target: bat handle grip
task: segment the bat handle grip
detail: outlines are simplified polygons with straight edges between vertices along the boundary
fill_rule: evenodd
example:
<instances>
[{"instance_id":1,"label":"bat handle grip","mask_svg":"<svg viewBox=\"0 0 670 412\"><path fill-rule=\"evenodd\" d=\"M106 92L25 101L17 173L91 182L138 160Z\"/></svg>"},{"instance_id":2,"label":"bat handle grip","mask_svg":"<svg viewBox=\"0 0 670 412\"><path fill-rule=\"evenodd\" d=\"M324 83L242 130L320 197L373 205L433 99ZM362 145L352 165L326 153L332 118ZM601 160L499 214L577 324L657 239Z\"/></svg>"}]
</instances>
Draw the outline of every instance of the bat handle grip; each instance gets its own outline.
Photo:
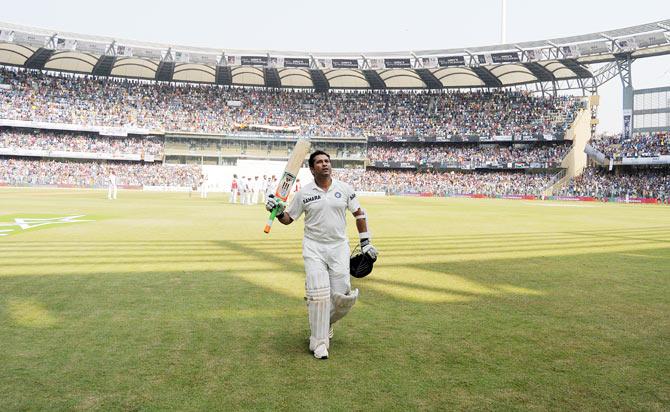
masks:
<instances>
[{"instance_id":1,"label":"bat handle grip","mask_svg":"<svg viewBox=\"0 0 670 412\"><path fill-rule=\"evenodd\" d=\"M270 231L274 220L275 220L278 208L278 206L276 206L272 211L266 224L264 229L264 233L268 234Z\"/></svg>"}]
</instances>

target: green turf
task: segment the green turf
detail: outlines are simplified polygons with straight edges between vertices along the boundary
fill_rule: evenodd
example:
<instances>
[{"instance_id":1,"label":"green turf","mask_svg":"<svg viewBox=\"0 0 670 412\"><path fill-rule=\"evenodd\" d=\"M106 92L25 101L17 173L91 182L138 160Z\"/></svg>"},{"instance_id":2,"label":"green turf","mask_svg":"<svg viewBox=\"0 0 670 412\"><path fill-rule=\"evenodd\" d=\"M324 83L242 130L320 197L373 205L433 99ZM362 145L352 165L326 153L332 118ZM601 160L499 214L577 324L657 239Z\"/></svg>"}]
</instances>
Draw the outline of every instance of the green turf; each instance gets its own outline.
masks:
<instances>
[{"instance_id":1,"label":"green turf","mask_svg":"<svg viewBox=\"0 0 670 412\"><path fill-rule=\"evenodd\" d=\"M302 299L304 278L300 250L302 220L290 226L275 225L269 237L262 233L266 212L261 208L227 204L217 193L206 200L181 194L157 194L121 191L116 202L107 201L103 191L0 189L0 223L19 218L83 215L94 222L48 225L0 237L0 410L327 410L669 410L670 398L670 207L610 204L454 199L363 198L380 258L371 277L352 281L361 291L361 301L337 327L328 361L315 361L308 351L306 310Z\"/></svg>"}]
</instances>

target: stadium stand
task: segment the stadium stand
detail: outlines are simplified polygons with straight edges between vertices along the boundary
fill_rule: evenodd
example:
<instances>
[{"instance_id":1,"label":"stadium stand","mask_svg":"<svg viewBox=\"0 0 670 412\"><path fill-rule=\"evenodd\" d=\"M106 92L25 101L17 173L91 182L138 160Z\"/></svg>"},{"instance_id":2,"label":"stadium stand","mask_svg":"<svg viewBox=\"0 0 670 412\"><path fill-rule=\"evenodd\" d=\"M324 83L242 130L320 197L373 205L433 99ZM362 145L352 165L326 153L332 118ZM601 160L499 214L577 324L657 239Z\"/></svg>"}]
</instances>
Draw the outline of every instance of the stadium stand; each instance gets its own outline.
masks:
<instances>
[{"instance_id":1,"label":"stadium stand","mask_svg":"<svg viewBox=\"0 0 670 412\"><path fill-rule=\"evenodd\" d=\"M463 169L471 169L489 166L493 164L500 165L506 165L513 162L536 163L558 165L570 148L569 144L562 142L560 144L550 145L527 145L505 146L494 144L483 144L479 145L463 144L459 145L429 144L416 145L405 143L398 145L370 144L367 151L368 159L373 162L411 162L421 165L429 163L433 164L437 163Z\"/></svg>"},{"instance_id":2,"label":"stadium stand","mask_svg":"<svg viewBox=\"0 0 670 412\"><path fill-rule=\"evenodd\" d=\"M526 173L522 171L488 172L421 172L398 170L387 171L365 170L339 170L336 176L350 183L357 191L382 191L388 194L403 195L419 194L444 196L451 195L485 195L489 196L504 195L527 195L540 196L549 183L551 175L544 173Z\"/></svg>"},{"instance_id":3,"label":"stadium stand","mask_svg":"<svg viewBox=\"0 0 670 412\"><path fill-rule=\"evenodd\" d=\"M128 187L161 186L190 187L197 183L201 175L201 167L192 165L170 166L154 163L109 162L81 161L37 160L22 158L0 158L0 182L15 186L36 185L53 185L75 187L105 187L107 183L107 178L112 171L116 174L119 185Z\"/></svg>"},{"instance_id":4,"label":"stadium stand","mask_svg":"<svg viewBox=\"0 0 670 412\"><path fill-rule=\"evenodd\" d=\"M609 158L614 158L618 159L625 158L653 157L670 155L670 132L643 133L635 134L629 138L625 139L620 135L609 136L605 135L597 137L590 142L592 147L601 152Z\"/></svg>"},{"instance_id":5,"label":"stadium stand","mask_svg":"<svg viewBox=\"0 0 670 412\"><path fill-rule=\"evenodd\" d=\"M0 118L5 119L104 126L128 126L171 131L210 133L231 133L240 125L258 124L267 126L298 127L301 135L355 137L375 135L392 136L511 136L534 135L562 136L580 105L577 99L571 97L541 98L520 91L462 92L315 93L308 91L282 91L271 89L246 89L196 85L182 85L57 74L3 68L0 73L9 86L0 92Z\"/></svg>"},{"instance_id":6,"label":"stadium stand","mask_svg":"<svg viewBox=\"0 0 670 412\"><path fill-rule=\"evenodd\" d=\"M591 167L585 170L583 174L572 180L569 185L563 188L558 195L567 196L588 196L598 198L621 198L625 199L636 198L646 198L657 199L663 203L668 203L670 199L670 168L625 168L619 169L615 172L602 168Z\"/></svg>"},{"instance_id":7,"label":"stadium stand","mask_svg":"<svg viewBox=\"0 0 670 412\"><path fill-rule=\"evenodd\" d=\"M20 149L52 152L56 151L61 152L61 157L72 156L76 157L75 153L105 153L110 154L109 159L114 159L113 155L118 153L129 154L137 154L142 157L146 154L162 158L163 146L161 139L152 136L144 137L113 137L101 136L90 133L82 133L48 130L35 130L0 128L0 149Z\"/></svg>"},{"instance_id":8,"label":"stadium stand","mask_svg":"<svg viewBox=\"0 0 670 412\"><path fill-rule=\"evenodd\" d=\"M476 195L523 195L542 196L555 179L572 141L563 139L582 102L578 97L537 97L522 91L499 90L466 92L422 91L388 91L324 92L184 84L61 74L7 67L0 69L3 86L0 90L0 137L0 183L15 185L56 185L102 187L112 169L123 186L193 186L202 174L201 164L234 164L237 159L286 159L296 135L312 136L315 146L332 154L335 167L357 168L337 171L360 191L380 191L391 194ZM668 201L667 169L628 169L614 173L592 167L555 195L604 197L649 196ZM668 132L649 134L637 134L624 141L620 136L601 137L590 142L591 146L609 158L668 156Z\"/></svg>"}]
</instances>

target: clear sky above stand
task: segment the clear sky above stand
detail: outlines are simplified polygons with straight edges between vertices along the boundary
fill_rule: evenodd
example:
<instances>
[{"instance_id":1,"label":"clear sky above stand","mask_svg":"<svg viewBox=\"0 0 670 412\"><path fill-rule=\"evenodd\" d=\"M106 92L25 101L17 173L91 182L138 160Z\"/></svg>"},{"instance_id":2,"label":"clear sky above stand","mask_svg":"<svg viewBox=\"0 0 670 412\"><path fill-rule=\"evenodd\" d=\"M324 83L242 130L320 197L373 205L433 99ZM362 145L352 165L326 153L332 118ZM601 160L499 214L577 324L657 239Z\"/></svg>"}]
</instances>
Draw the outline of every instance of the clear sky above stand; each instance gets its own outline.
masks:
<instances>
[{"instance_id":1,"label":"clear sky above stand","mask_svg":"<svg viewBox=\"0 0 670 412\"><path fill-rule=\"evenodd\" d=\"M65 31L146 41L227 49L264 49L318 52L367 51L394 51L459 48L500 44L501 0L437 1L414 0L410 2L343 0L325 2L313 0L257 1L235 2L192 0L181 2L116 0L112 2L95 2L79 0L44 1L34 0L28 3L12 2L4 3L0 21ZM622 1L618 0L570 0L556 1L507 0L507 42L519 42L582 34L636 25L670 18L670 7L667 1L655 0ZM633 65L633 82L635 89L670 85L670 55L636 61ZM601 88L600 132L617 132L621 130L621 81L615 78Z\"/></svg>"}]
</instances>

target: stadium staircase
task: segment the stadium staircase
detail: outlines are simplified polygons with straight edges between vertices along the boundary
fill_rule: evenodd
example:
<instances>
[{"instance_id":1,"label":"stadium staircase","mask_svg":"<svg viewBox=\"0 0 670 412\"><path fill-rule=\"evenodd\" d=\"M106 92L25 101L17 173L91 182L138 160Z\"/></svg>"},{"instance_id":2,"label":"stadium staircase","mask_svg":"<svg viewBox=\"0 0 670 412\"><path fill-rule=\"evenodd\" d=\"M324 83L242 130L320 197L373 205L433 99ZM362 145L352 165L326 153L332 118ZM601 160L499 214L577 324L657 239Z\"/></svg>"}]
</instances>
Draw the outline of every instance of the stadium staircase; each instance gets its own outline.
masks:
<instances>
[{"instance_id":1,"label":"stadium staircase","mask_svg":"<svg viewBox=\"0 0 670 412\"><path fill-rule=\"evenodd\" d=\"M228 66L217 66L216 68L215 83L218 85L232 85L232 69Z\"/></svg>"},{"instance_id":2,"label":"stadium staircase","mask_svg":"<svg viewBox=\"0 0 670 412\"><path fill-rule=\"evenodd\" d=\"M110 76L114 65L116 60L116 56L110 56L106 55L100 57L97 62L92 71L92 74L96 76Z\"/></svg>"},{"instance_id":3,"label":"stadium staircase","mask_svg":"<svg viewBox=\"0 0 670 412\"><path fill-rule=\"evenodd\" d=\"M585 150L588 142L591 137L591 109L589 103L585 109L581 109L576 116L570 127L566 132L565 137L566 140L572 140L572 147L561 162L561 167L566 173L544 191L544 195L549 196L564 186L573 178L580 175L583 171L587 164L587 157Z\"/></svg>"},{"instance_id":4,"label":"stadium staircase","mask_svg":"<svg viewBox=\"0 0 670 412\"><path fill-rule=\"evenodd\" d=\"M330 87L328 80L325 75L321 70L315 69L311 69L310 74L314 87L316 91L327 91Z\"/></svg>"},{"instance_id":5,"label":"stadium staircase","mask_svg":"<svg viewBox=\"0 0 670 412\"><path fill-rule=\"evenodd\" d=\"M386 84L378 73L374 70L363 70L363 74L368 82L371 89L379 90L386 89Z\"/></svg>"},{"instance_id":6,"label":"stadium staircase","mask_svg":"<svg viewBox=\"0 0 670 412\"><path fill-rule=\"evenodd\" d=\"M565 169L561 169L560 171L553 176L552 177L549 182L544 188L541 193L545 196L550 196L552 195L554 190L559 188L555 187L555 186L559 181L565 177L566 173Z\"/></svg>"},{"instance_id":7,"label":"stadium staircase","mask_svg":"<svg viewBox=\"0 0 670 412\"><path fill-rule=\"evenodd\" d=\"M25 63L25 67L31 69L37 69L42 70L49 59L54 53L55 51L50 49L40 48L27 59Z\"/></svg>"},{"instance_id":8,"label":"stadium staircase","mask_svg":"<svg viewBox=\"0 0 670 412\"><path fill-rule=\"evenodd\" d=\"M415 69L415 71L426 85L430 89L442 89L443 87L442 83L438 80L430 70L426 69Z\"/></svg>"},{"instance_id":9,"label":"stadium staircase","mask_svg":"<svg viewBox=\"0 0 670 412\"><path fill-rule=\"evenodd\" d=\"M281 87L281 83L278 71L276 68L264 68L264 73L265 85L266 87L279 88Z\"/></svg>"}]
</instances>

